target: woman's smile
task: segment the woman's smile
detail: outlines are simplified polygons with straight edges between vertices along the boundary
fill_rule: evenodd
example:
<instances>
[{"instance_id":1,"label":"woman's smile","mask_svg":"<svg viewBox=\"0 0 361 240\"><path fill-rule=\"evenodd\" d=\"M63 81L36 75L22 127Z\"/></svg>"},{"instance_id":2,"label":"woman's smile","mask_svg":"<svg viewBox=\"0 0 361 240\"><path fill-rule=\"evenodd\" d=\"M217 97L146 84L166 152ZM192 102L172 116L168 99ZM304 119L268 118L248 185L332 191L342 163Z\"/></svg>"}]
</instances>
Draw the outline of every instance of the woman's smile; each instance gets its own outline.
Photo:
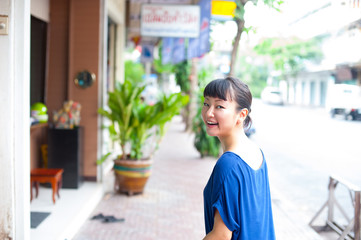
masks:
<instances>
[{"instance_id":1,"label":"woman's smile","mask_svg":"<svg viewBox=\"0 0 361 240\"><path fill-rule=\"evenodd\" d=\"M207 121L206 122L207 127L212 128L219 126L218 125L218 123L217 122Z\"/></svg>"}]
</instances>

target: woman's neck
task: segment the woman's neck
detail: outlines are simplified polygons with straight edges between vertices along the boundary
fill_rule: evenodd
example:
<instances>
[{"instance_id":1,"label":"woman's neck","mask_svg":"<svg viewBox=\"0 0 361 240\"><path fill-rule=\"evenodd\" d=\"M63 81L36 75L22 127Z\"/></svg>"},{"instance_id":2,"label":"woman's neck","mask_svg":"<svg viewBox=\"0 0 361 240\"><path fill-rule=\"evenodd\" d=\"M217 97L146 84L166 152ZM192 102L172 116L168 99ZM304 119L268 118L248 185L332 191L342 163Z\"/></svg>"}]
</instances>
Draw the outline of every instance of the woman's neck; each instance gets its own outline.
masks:
<instances>
[{"instance_id":1,"label":"woman's neck","mask_svg":"<svg viewBox=\"0 0 361 240\"><path fill-rule=\"evenodd\" d=\"M242 130L236 131L235 131L231 134L227 136L221 137L218 139L220 140L223 151L224 152L228 151L235 152L239 149L239 147L245 143L248 139L244 132L243 128Z\"/></svg>"}]
</instances>

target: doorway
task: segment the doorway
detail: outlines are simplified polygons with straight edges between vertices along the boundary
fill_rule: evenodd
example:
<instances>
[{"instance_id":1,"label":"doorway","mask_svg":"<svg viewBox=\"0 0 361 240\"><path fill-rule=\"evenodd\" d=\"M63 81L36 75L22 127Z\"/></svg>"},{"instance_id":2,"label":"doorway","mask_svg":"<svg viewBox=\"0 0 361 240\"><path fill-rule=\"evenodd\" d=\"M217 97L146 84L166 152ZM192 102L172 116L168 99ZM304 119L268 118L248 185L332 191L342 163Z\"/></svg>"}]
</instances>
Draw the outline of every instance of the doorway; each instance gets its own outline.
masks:
<instances>
[{"instance_id":1,"label":"doorway","mask_svg":"<svg viewBox=\"0 0 361 240\"><path fill-rule=\"evenodd\" d=\"M45 98L46 70L46 62L47 40L47 23L31 15L31 21L30 52L30 59L31 57L30 66L30 105L31 105L37 102L41 102L45 104L46 100Z\"/></svg>"}]
</instances>

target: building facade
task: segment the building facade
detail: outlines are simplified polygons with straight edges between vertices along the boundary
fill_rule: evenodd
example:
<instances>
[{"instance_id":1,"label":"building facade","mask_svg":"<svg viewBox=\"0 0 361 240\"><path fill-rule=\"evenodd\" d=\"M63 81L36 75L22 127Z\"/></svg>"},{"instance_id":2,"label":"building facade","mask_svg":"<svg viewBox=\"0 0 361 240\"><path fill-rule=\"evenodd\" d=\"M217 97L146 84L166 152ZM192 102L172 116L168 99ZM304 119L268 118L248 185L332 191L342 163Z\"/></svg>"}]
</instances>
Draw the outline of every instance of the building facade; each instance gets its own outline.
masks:
<instances>
[{"instance_id":1,"label":"building facade","mask_svg":"<svg viewBox=\"0 0 361 240\"><path fill-rule=\"evenodd\" d=\"M104 172L100 167L96 165L96 161L102 154L103 147L106 143L101 127L102 119L97 115L98 108L104 106L107 96L107 91L111 89L116 81L122 81L124 70L125 25L126 5L124 0L55 0L2 0L0 4L0 21L5 23L6 33L0 35L0 85L1 107L0 130L1 134L0 143L0 193L1 197L0 202L0 239L30 239L30 170L41 166L40 145L46 142L48 124L34 128L30 127L30 106L32 101L43 101L47 106L50 121L53 112L59 110L63 105L64 101L72 100L78 102L82 105L80 126L84 128L84 140L82 175L85 179L94 181L99 180ZM85 70L96 75L96 81L89 88L79 88L74 82L77 74Z\"/></svg>"},{"instance_id":2,"label":"building facade","mask_svg":"<svg viewBox=\"0 0 361 240\"><path fill-rule=\"evenodd\" d=\"M361 85L361 46L359 43L361 39L361 18L360 20L361 7L358 1L331 0L329 1L324 1L324 4L312 10L304 16L290 23L288 34L293 34L308 39L322 36L322 51L325 57L318 66L310 66L303 72L298 73L296 76L290 77L284 82L279 85L286 94L287 101L292 104L320 107L325 107L328 89L331 84L344 83L356 85Z\"/></svg>"}]
</instances>

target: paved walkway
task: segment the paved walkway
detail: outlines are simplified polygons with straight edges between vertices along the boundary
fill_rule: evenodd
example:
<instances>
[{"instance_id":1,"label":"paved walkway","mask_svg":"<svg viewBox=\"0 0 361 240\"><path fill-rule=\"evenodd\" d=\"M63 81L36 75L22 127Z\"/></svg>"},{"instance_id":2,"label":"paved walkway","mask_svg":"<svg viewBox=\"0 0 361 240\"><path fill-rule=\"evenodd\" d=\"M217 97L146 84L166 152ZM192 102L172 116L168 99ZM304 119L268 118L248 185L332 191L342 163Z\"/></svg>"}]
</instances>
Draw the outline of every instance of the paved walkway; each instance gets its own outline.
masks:
<instances>
[{"instance_id":1,"label":"paved walkway","mask_svg":"<svg viewBox=\"0 0 361 240\"><path fill-rule=\"evenodd\" d=\"M103 223L98 220L87 220L73 240L160 240L164 239L185 240L201 239L205 236L203 213L203 189L216 161L212 158L200 159L198 153L193 146L193 138L185 132L180 117L175 117L154 158L153 172L143 194L130 197L110 192L106 194L95 210L91 214L89 218L100 213L107 215L113 215L118 218L125 218L125 222ZM321 238L303 222L298 218L291 205L283 203L278 193L271 188L277 240L286 240L316 240Z\"/></svg>"}]
</instances>

